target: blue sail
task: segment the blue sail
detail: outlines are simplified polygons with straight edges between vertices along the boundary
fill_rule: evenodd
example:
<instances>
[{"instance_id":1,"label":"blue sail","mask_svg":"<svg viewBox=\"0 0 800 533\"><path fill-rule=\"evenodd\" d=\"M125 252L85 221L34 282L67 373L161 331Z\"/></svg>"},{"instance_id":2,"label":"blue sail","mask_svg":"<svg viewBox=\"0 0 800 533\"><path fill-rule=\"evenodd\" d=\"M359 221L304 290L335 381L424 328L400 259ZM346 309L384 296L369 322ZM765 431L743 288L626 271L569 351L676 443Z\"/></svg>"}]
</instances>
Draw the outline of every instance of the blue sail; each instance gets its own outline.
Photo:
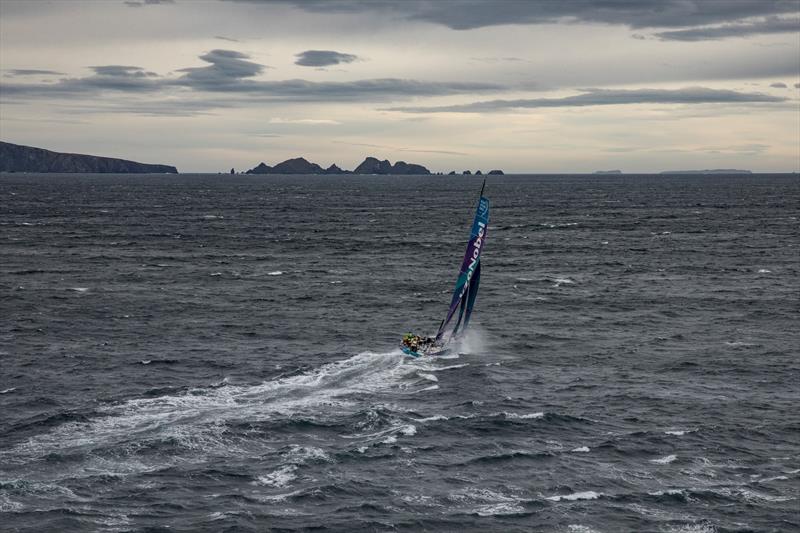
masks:
<instances>
[{"instance_id":1,"label":"blue sail","mask_svg":"<svg viewBox=\"0 0 800 533\"><path fill-rule=\"evenodd\" d=\"M450 324L457 311L460 307L459 317L451 332L451 337L458 332L463 318L465 328L468 323L477 294L480 266L480 256L486 240L489 218L489 200L482 195L482 189L465 254L453 294L448 312L437 333L435 340L439 341L450 328Z\"/></svg>"}]
</instances>

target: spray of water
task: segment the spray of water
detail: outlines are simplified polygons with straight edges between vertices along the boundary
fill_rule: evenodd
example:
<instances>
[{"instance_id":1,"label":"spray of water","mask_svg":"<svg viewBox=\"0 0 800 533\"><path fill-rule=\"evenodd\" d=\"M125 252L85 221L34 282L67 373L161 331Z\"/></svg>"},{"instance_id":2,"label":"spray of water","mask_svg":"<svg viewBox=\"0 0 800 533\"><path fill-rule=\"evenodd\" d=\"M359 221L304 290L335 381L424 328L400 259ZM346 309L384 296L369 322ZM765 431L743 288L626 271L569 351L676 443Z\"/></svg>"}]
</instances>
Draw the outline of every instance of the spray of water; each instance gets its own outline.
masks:
<instances>
[{"instance_id":1,"label":"spray of water","mask_svg":"<svg viewBox=\"0 0 800 533\"><path fill-rule=\"evenodd\" d=\"M460 340L456 346L458 353L476 355L481 355L486 353L486 336L483 331L471 326Z\"/></svg>"}]
</instances>

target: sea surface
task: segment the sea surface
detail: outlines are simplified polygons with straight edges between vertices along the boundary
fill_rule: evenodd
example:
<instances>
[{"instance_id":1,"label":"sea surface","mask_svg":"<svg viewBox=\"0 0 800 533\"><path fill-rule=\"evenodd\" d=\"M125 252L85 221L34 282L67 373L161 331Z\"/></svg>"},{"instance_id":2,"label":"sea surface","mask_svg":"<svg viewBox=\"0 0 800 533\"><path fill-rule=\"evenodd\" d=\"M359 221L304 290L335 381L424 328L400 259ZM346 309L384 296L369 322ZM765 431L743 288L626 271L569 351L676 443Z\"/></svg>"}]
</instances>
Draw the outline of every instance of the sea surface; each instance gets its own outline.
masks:
<instances>
[{"instance_id":1,"label":"sea surface","mask_svg":"<svg viewBox=\"0 0 800 533\"><path fill-rule=\"evenodd\" d=\"M404 332L433 333L446 312L481 185L480 177L141 175L5 175L0 176L0 530L7 532L491 531L506 532L783 532L800 530L800 309L800 179L797 175L699 176L490 176L485 186L492 208L473 329L456 354L412 360L397 349Z\"/></svg>"}]
</instances>

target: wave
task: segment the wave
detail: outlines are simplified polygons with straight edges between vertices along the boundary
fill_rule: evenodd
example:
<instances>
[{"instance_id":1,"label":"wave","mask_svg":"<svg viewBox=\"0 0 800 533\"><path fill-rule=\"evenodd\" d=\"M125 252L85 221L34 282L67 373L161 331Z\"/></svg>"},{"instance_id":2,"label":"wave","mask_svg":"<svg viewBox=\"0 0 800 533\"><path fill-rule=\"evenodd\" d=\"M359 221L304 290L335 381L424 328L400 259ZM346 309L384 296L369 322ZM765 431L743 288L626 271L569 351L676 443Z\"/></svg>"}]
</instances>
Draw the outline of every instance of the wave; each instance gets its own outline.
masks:
<instances>
[{"instance_id":1,"label":"wave","mask_svg":"<svg viewBox=\"0 0 800 533\"><path fill-rule=\"evenodd\" d=\"M677 455L667 455L667 456L660 458L650 460L651 463L660 464L668 464L673 462L677 459Z\"/></svg>"},{"instance_id":2,"label":"wave","mask_svg":"<svg viewBox=\"0 0 800 533\"><path fill-rule=\"evenodd\" d=\"M567 501L588 500L592 500L600 498L603 495L594 491L584 491L565 495L556 495L548 497L546 499L554 502Z\"/></svg>"}]
</instances>

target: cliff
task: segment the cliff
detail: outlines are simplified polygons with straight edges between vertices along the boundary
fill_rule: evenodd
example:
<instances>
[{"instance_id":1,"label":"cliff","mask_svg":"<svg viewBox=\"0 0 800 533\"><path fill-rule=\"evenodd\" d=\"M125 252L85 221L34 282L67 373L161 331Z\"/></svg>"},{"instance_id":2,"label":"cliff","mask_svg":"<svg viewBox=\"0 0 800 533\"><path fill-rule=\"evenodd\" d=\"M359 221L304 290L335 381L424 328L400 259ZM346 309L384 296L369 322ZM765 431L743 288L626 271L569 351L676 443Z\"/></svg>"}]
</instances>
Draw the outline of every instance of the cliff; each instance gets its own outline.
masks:
<instances>
[{"instance_id":1,"label":"cliff","mask_svg":"<svg viewBox=\"0 0 800 533\"><path fill-rule=\"evenodd\" d=\"M43 149L4 142L0 142L0 172L72 173L178 173L177 169L173 166L154 164L145 164L127 160L87 155L55 152Z\"/></svg>"}]
</instances>

